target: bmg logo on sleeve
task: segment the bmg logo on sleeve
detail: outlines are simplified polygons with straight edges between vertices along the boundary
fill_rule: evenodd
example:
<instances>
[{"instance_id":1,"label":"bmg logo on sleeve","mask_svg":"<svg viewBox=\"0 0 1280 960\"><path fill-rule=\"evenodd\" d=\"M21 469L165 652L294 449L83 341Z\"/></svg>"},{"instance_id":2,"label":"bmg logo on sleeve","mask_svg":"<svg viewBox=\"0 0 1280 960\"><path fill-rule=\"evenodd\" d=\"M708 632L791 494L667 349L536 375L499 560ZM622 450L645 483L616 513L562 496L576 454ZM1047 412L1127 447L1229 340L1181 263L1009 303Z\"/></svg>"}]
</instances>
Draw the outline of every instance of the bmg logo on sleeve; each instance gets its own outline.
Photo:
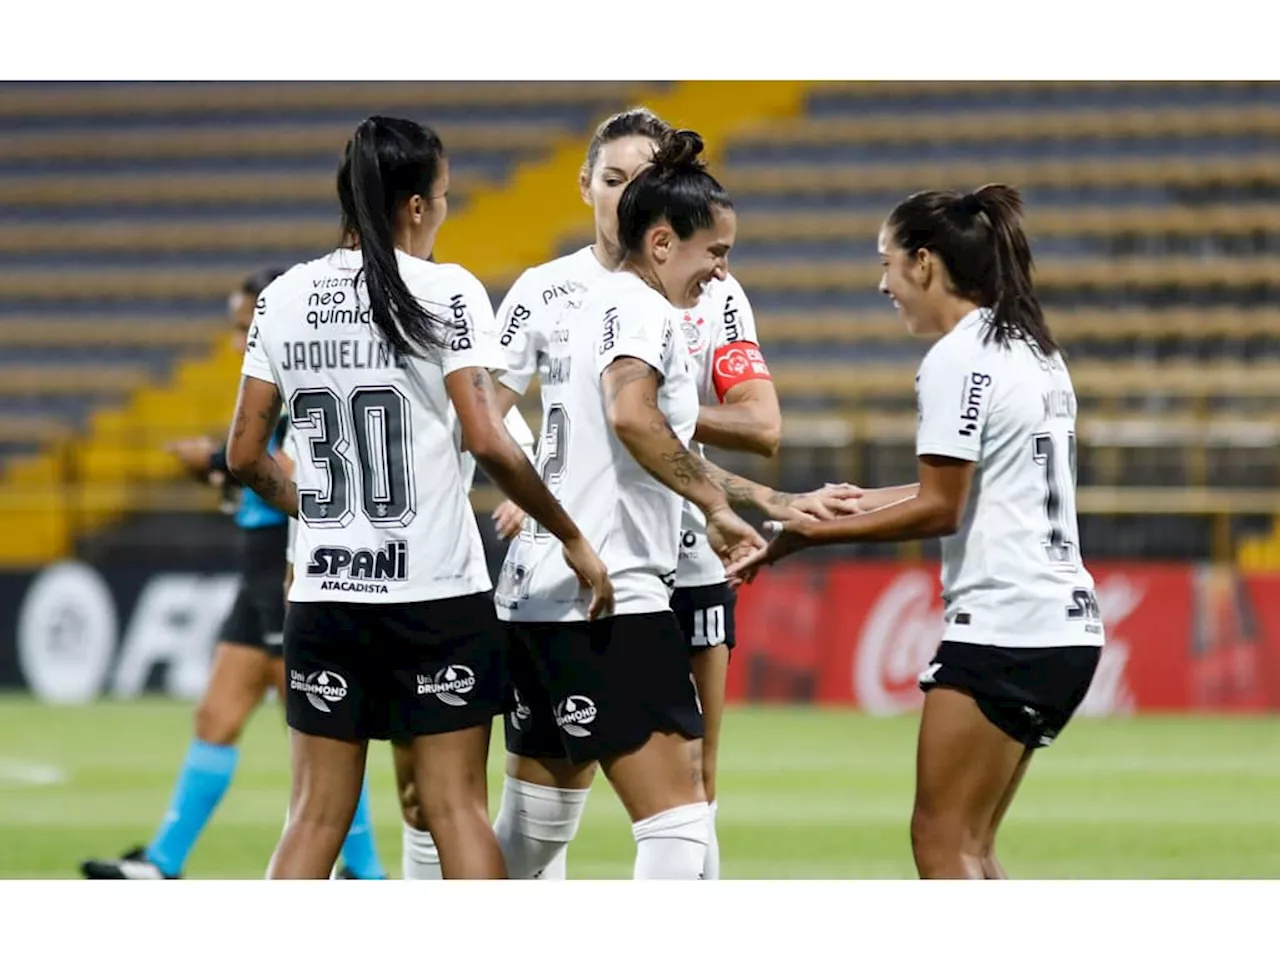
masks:
<instances>
[{"instance_id":1,"label":"bmg logo on sleeve","mask_svg":"<svg viewBox=\"0 0 1280 960\"><path fill-rule=\"evenodd\" d=\"M464 298L461 294L455 294L450 300L451 322L453 337L449 348L454 351L470 350L473 345L471 334L471 320L470 313Z\"/></svg>"},{"instance_id":2,"label":"bmg logo on sleeve","mask_svg":"<svg viewBox=\"0 0 1280 960\"><path fill-rule=\"evenodd\" d=\"M964 382L960 404L960 417L961 423L958 434L965 437L971 437L977 429L986 395L985 390L993 383L990 375L978 372L971 372Z\"/></svg>"},{"instance_id":3,"label":"bmg logo on sleeve","mask_svg":"<svg viewBox=\"0 0 1280 960\"><path fill-rule=\"evenodd\" d=\"M606 355L614 349L619 335L619 325L616 307L609 307L603 319L603 328L600 341L599 352L602 356Z\"/></svg>"}]
</instances>

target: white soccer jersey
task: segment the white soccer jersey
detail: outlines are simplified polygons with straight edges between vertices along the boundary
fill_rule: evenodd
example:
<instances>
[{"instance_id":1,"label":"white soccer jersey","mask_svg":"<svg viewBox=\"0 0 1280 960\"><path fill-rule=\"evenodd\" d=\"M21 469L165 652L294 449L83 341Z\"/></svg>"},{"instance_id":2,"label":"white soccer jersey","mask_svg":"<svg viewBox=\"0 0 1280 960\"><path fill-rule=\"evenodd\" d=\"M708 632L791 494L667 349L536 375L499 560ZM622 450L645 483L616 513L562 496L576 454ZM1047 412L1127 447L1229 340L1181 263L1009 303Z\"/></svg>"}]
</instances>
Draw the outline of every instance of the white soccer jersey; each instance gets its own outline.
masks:
<instances>
[{"instance_id":1,"label":"white soccer jersey","mask_svg":"<svg viewBox=\"0 0 1280 960\"><path fill-rule=\"evenodd\" d=\"M1031 342L1014 341L1007 347L983 342L988 313L980 309L969 314L931 348L921 364L917 379L919 419L916 454L942 456L976 462L974 480L960 530L942 540L942 584L946 623L944 640L1007 647L1094 646L1103 644L1104 634L1093 592L1094 581L1081 559L1075 499L1076 395L1062 357L1044 357Z\"/></svg>"},{"instance_id":2,"label":"white soccer jersey","mask_svg":"<svg viewBox=\"0 0 1280 960\"><path fill-rule=\"evenodd\" d=\"M464 367L501 368L503 361L490 302L481 283L461 266L433 263L397 253L399 271L410 291L447 324L448 342L436 357L398 357L372 324L364 282L356 283L362 257L358 251L340 250L297 266L271 284L258 301L242 373L277 385L296 434L299 519L290 602L339 601L377 603L415 602L479 593L491 587L478 528L467 496L444 377Z\"/></svg>"},{"instance_id":3,"label":"white soccer jersey","mask_svg":"<svg viewBox=\"0 0 1280 960\"><path fill-rule=\"evenodd\" d=\"M636 462L608 425L600 374L619 357L639 358L659 372L658 405L683 443L691 440L698 414L698 397L685 343L669 303L629 271L598 277L587 297L551 314L536 332L544 416L537 460L540 474L606 564L615 588L615 616L668 610L675 579L682 498L652 477ZM564 562L559 542L529 520L510 547L495 596L500 617L507 620L553 622L585 619L590 596ZM525 327L519 335L532 336Z\"/></svg>"},{"instance_id":4,"label":"white soccer jersey","mask_svg":"<svg viewBox=\"0 0 1280 960\"><path fill-rule=\"evenodd\" d=\"M753 311L743 289L735 278L729 276L724 280L709 283L696 307L678 314L702 405L713 406L722 402L726 393L735 385L753 379L769 379L769 372L759 348ZM724 564L707 543L705 517L697 507L686 499L682 511L680 549L676 580L677 587L697 587L725 582ZM691 448L700 455L706 454L702 444L694 443Z\"/></svg>"}]
</instances>

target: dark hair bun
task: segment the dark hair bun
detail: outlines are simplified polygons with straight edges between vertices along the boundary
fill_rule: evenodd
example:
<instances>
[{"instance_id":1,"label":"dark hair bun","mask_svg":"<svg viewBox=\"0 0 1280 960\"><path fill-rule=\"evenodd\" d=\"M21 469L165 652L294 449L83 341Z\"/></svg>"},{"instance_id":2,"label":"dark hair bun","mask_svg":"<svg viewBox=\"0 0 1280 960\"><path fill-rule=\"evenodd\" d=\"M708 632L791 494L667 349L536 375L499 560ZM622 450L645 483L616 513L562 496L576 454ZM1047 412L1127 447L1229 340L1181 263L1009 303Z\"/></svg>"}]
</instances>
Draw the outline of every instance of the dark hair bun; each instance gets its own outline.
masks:
<instances>
[{"instance_id":1,"label":"dark hair bun","mask_svg":"<svg viewBox=\"0 0 1280 960\"><path fill-rule=\"evenodd\" d=\"M706 163L698 157L704 149L704 141L698 133L690 130L673 130L663 136L652 161L654 169L661 173L695 172L706 170Z\"/></svg>"}]
</instances>

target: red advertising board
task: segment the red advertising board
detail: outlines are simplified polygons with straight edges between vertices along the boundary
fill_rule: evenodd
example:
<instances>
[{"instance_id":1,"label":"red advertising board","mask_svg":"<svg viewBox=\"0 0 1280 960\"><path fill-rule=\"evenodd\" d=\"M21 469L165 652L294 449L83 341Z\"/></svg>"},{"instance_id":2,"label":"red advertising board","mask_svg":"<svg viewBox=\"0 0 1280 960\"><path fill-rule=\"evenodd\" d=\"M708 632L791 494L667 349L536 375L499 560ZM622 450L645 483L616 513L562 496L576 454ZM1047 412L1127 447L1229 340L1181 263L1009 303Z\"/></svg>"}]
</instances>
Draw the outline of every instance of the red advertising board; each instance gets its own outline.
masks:
<instances>
[{"instance_id":1,"label":"red advertising board","mask_svg":"<svg viewBox=\"0 0 1280 960\"><path fill-rule=\"evenodd\" d=\"M930 659L942 632L942 610L936 566L854 562L840 562L772 568L738 592L737 647L730 670L729 697L734 700L809 702L857 706L871 713L888 714L917 709L923 700L915 681ZM1280 710L1280 576L1245 576L1230 568L1184 565L1099 564L1092 568L1108 637L1102 661L1081 713L1094 715L1154 711Z\"/></svg>"}]
</instances>

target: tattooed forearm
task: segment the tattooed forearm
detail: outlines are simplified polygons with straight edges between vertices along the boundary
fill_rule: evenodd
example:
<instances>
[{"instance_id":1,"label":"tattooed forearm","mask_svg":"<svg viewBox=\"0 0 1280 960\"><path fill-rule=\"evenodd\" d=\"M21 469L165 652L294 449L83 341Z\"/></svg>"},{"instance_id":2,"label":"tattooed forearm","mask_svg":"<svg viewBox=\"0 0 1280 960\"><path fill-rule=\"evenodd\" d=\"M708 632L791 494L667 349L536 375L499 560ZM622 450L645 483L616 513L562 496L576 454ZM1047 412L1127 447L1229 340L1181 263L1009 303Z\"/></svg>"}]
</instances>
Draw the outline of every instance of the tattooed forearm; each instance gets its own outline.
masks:
<instances>
[{"instance_id":1,"label":"tattooed forearm","mask_svg":"<svg viewBox=\"0 0 1280 960\"><path fill-rule=\"evenodd\" d=\"M276 509L292 517L297 517L298 510L297 505L298 496L295 482L286 476L280 465L273 457L264 453L247 469L240 470L237 475L241 481Z\"/></svg>"}]
</instances>

